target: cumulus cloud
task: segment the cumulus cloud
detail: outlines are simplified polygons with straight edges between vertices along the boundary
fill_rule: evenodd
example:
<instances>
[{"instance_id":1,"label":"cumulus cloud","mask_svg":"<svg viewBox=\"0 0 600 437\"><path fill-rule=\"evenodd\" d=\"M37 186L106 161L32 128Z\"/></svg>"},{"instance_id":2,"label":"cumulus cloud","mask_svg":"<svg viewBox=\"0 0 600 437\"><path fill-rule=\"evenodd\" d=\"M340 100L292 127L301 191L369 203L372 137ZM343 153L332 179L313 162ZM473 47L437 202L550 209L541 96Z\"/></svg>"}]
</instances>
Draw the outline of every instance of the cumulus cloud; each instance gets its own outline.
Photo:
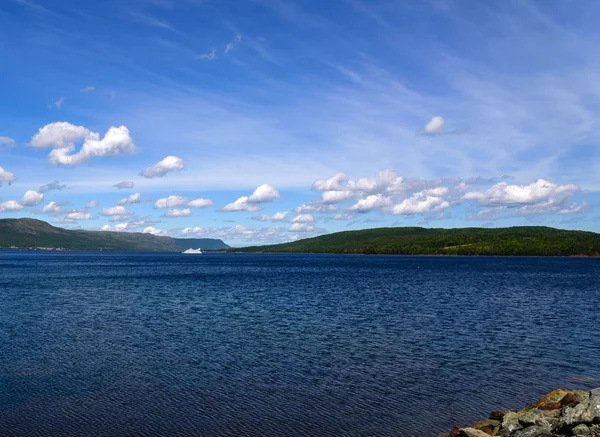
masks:
<instances>
[{"instance_id":1,"label":"cumulus cloud","mask_svg":"<svg viewBox=\"0 0 600 437\"><path fill-rule=\"evenodd\" d=\"M86 203L85 207L89 209L89 208L93 208L98 206L98 202L95 200L93 200L87 203Z\"/></svg>"},{"instance_id":2,"label":"cumulus cloud","mask_svg":"<svg viewBox=\"0 0 600 437\"><path fill-rule=\"evenodd\" d=\"M212 206L213 204L212 200L208 199L200 198L196 199L194 199L188 202L187 206L191 208L204 208Z\"/></svg>"},{"instance_id":3,"label":"cumulus cloud","mask_svg":"<svg viewBox=\"0 0 600 437\"><path fill-rule=\"evenodd\" d=\"M464 195L464 199L473 200L484 205L517 205L530 204L558 197L562 199L570 196L571 194L580 190L579 186L571 184L559 186L543 179L540 179L528 185L510 185L506 182L500 182L484 192L469 192Z\"/></svg>"},{"instance_id":4,"label":"cumulus cloud","mask_svg":"<svg viewBox=\"0 0 600 437\"><path fill-rule=\"evenodd\" d=\"M44 195L43 194L33 190L28 190L24 195L20 201L19 203L24 206L35 206L39 204L43 201L44 197Z\"/></svg>"},{"instance_id":5,"label":"cumulus cloud","mask_svg":"<svg viewBox=\"0 0 600 437\"><path fill-rule=\"evenodd\" d=\"M355 198L361 194L354 191L326 191L322 193L321 201L326 204L336 204L344 202Z\"/></svg>"},{"instance_id":6,"label":"cumulus cloud","mask_svg":"<svg viewBox=\"0 0 600 437\"><path fill-rule=\"evenodd\" d=\"M51 201L41 209L43 213L51 214L55 214L60 212L61 210L61 206L55 202Z\"/></svg>"},{"instance_id":7,"label":"cumulus cloud","mask_svg":"<svg viewBox=\"0 0 600 437\"><path fill-rule=\"evenodd\" d=\"M23 205L13 200L9 200L0 204L0 212L5 212L18 211L22 209L23 209Z\"/></svg>"},{"instance_id":8,"label":"cumulus cloud","mask_svg":"<svg viewBox=\"0 0 600 437\"><path fill-rule=\"evenodd\" d=\"M127 216L132 214L133 213L127 210L126 210L124 206L118 205L120 206L116 206L102 209L100 214L104 216Z\"/></svg>"},{"instance_id":9,"label":"cumulus cloud","mask_svg":"<svg viewBox=\"0 0 600 437\"><path fill-rule=\"evenodd\" d=\"M146 227L143 231L143 233L155 235L161 235L162 233L162 231L154 227L150 226L148 227Z\"/></svg>"},{"instance_id":10,"label":"cumulus cloud","mask_svg":"<svg viewBox=\"0 0 600 437\"><path fill-rule=\"evenodd\" d=\"M295 217L290 221L293 223L311 223L315 221L315 220L312 214L300 214Z\"/></svg>"},{"instance_id":11,"label":"cumulus cloud","mask_svg":"<svg viewBox=\"0 0 600 437\"><path fill-rule=\"evenodd\" d=\"M117 205L119 205L136 204L141 203L141 194L139 193L134 193L125 198L121 199L117 202Z\"/></svg>"},{"instance_id":12,"label":"cumulus cloud","mask_svg":"<svg viewBox=\"0 0 600 437\"><path fill-rule=\"evenodd\" d=\"M331 178L327 179L321 179L314 182L311 188L316 191L325 191L342 190L349 180L348 175L341 173L339 173Z\"/></svg>"},{"instance_id":13,"label":"cumulus cloud","mask_svg":"<svg viewBox=\"0 0 600 437\"><path fill-rule=\"evenodd\" d=\"M464 132L459 130L445 131L444 128L446 123L444 118L440 116L434 116L425 126L418 134L427 136L442 135L458 135Z\"/></svg>"},{"instance_id":14,"label":"cumulus cloud","mask_svg":"<svg viewBox=\"0 0 600 437\"><path fill-rule=\"evenodd\" d=\"M357 212L364 213L369 212L373 210L383 208L388 206L392 203L391 199L381 194L371 195L363 199L358 200L350 209Z\"/></svg>"},{"instance_id":15,"label":"cumulus cloud","mask_svg":"<svg viewBox=\"0 0 600 437\"><path fill-rule=\"evenodd\" d=\"M229 53L232 50L241 42L242 36L242 35L238 33L231 42L228 43L225 48L224 51L225 54Z\"/></svg>"},{"instance_id":16,"label":"cumulus cloud","mask_svg":"<svg viewBox=\"0 0 600 437\"><path fill-rule=\"evenodd\" d=\"M437 212L442 211L450 207L450 203L442 198L442 197L430 195L427 191L422 191L424 192L416 193L408 198L403 200L400 204L394 205L392 209L392 214L401 215L426 214L433 211Z\"/></svg>"},{"instance_id":17,"label":"cumulus cloud","mask_svg":"<svg viewBox=\"0 0 600 437\"><path fill-rule=\"evenodd\" d=\"M107 225L102 226L101 230L104 231L122 232L127 230L129 224L127 223L120 223L113 226L107 224Z\"/></svg>"},{"instance_id":18,"label":"cumulus cloud","mask_svg":"<svg viewBox=\"0 0 600 437\"><path fill-rule=\"evenodd\" d=\"M312 232L316 229L311 225L307 223L293 223L289 229L290 232Z\"/></svg>"},{"instance_id":19,"label":"cumulus cloud","mask_svg":"<svg viewBox=\"0 0 600 437\"><path fill-rule=\"evenodd\" d=\"M93 157L99 157L114 156L134 153L135 146L127 128L123 126L117 127L111 126L102 139L99 133L93 132L82 126L76 126L67 122L54 122L43 127L33 136L29 145L38 149L50 148L54 149L49 153L49 162L53 164L71 166L87 162ZM82 142L81 148L75 152L77 142Z\"/></svg>"},{"instance_id":20,"label":"cumulus cloud","mask_svg":"<svg viewBox=\"0 0 600 437\"><path fill-rule=\"evenodd\" d=\"M176 218L179 217L187 217L191 216L191 209L187 208L183 209L170 209L165 213L161 216L166 217Z\"/></svg>"},{"instance_id":21,"label":"cumulus cloud","mask_svg":"<svg viewBox=\"0 0 600 437\"><path fill-rule=\"evenodd\" d=\"M171 195L170 197L158 199L154 204L154 209L160 209L171 208L179 206L186 202L186 198L182 196L175 195Z\"/></svg>"},{"instance_id":22,"label":"cumulus cloud","mask_svg":"<svg viewBox=\"0 0 600 437\"><path fill-rule=\"evenodd\" d=\"M14 174L0 167L0 186L1 186L3 182L7 182L9 185L16 180Z\"/></svg>"},{"instance_id":23,"label":"cumulus cloud","mask_svg":"<svg viewBox=\"0 0 600 437\"><path fill-rule=\"evenodd\" d=\"M242 211L255 212L260 210L261 208L258 204L270 202L280 197L280 195L276 189L272 186L267 184L263 184L255 189L253 193L249 196L243 196L239 198L234 202L227 205L220 210L224 212L231 212Z\"/></svg>"},{"instance_id":24,"label":"cumulus cloud","mask_svg":"<svg viewBox=\"0 0 600 437\"><path fill-rule=\"evenodd\" d=\"M307 202L295 208L294 207L294 212L299 213L333 213L338 211L335 205L327 204L321 204L313 202Z\"/></svg>"},{"instance_id":25,"label":"cumulus cloud","mask_svg":"<svg viewBox=\"0 0 600 437\"><path fill-rule=\"evenodd\" d=\"M255 189L255 190L251 196L249 196L248 201L252 203L263 203L272 201L277 199L281 196L273 186L267 184L263 184Z\"/></svg>"},{"instance_id":26,"label":"cumulus cloud","mask_svg":"<svg viewBox=\"0 0 600 437\"><path fill-rule=\"evenodd\" d=\"M152 167L147 168L140 173L140 175L147 178L164 177L168 173L172 171L181 171L184 167L184 162L181 158L174 156L167 156L160 161Z\"/></svg>"},{"instance_id":27,"label":"cumulus cloud","mask_svg":"<svg viewBox=\"0 0 600 437\"><path fill-rule=\"evenodd\" d=\"M427 135L433 135L442 133L444 128L445 122L444 118L440 116L435 116L424 126L423 133Z\"/></svg>"},{"instance_id":28,"label":"cumulus cloud","mask_svg":"<svg viewBox=\"0 0 600 437\"><path fill-rule=\"evenodd\" d=\"M244 242L244 244L255 243L263 244L264 242L285 241L289 239L288 235L283 227L253 228L241 225L234 225L236 226L218 228L204 227L185 228L181 232L182 236L188 237L207 238L220 238L227 242L236 241Z\"/></svg>"},{"instance_id":29,"label":"cumulus cloud","mask_svg":"<svg viewBox=\"0 0 600 437\"><path fill-rule=\"evenodd\" d=\"M542 179L538 180L528 185L510 185L504 181L493 186L486 191L464 193L464 199L473 201L477 204L489 207L468 218L475 219L488 219L498 216L508 215L513 216L548 214L557 214L561 215L578 213L586 210L588 206L584 203L571 203L574 194L581 191L580 187L574 184L558 185Z\"/></svg>"},{"instance_id":30,"label":"cumulus cloud","mask_svg":"<svg viewBox=\"0 0 600 437\"><path fill-rule=\"evenodd\" d=\"M272 215L265 215L253 217L251 218L254 220L266 222L266 221L277 222L281 222L286 220L289 213L290 212L287 211L283 212L278 212Z\"/></svg>"},{"instance_id":31,"label":"cumulus cloud","mask_svg":"<svg viewBox=\"0 0 600 437\"><path fill-rule=\"evenodd\" d=\"M0 136L0 150L7 149L12 147L15 145L15 141L12 138L4 136Z\"/></svg>"},{"instance_id":32,"label":"cumulus cloud","mask_svg":"<svg viewBox=\"0 0 600 437\"><path fill-rule=\"evenodd\" d=\"M48 184L42 186L37 190L41 193L44 193L55 190L61 190L67 188L67 184L62 184L58 181L56 180Z\"/></svg>"},{"instance_id":33,"label":"cumulus cloud","mask_svg":"<svg viewBox=\"0 0 600 437\"><path fill-rule=\"evenodd\" d=\"M113 185L113 187L115 187L119 189L130 189L134 188L134 184L135 185L133 181L122 181L118 183Z\"/></svg>"},{"instance_id":34,"label":"cumulus cloud","mask_svg":"<svg viewBox=\"0 0 600 437\"><path fill-rule=\"evenodd\" d=\"M94 218L91 213L81 212L74 212L67 214L65 218L68 220L72 220L76 221L77 220L91 220Z\"/></svg>"}]
</instances>

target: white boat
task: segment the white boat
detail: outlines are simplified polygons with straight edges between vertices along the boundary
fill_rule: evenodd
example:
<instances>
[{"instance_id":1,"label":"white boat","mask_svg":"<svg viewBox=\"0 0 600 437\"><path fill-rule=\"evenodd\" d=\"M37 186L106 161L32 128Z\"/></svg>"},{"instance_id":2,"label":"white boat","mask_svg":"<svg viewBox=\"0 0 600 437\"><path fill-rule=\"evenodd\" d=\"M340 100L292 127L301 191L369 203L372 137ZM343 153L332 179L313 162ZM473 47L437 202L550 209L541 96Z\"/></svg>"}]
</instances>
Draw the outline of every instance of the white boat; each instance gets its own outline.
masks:
<instances>
[{"instance_id":1,"label":"white boat","mask_svg":"<svg viewBox=\"0 0 600 437\"><path fill-rule=\"evenodd\" d=\"M201 249L200 248L198 249L188 249L181 253L186 254L201 254L203 253Z\"/></svg>"}]
</instances>

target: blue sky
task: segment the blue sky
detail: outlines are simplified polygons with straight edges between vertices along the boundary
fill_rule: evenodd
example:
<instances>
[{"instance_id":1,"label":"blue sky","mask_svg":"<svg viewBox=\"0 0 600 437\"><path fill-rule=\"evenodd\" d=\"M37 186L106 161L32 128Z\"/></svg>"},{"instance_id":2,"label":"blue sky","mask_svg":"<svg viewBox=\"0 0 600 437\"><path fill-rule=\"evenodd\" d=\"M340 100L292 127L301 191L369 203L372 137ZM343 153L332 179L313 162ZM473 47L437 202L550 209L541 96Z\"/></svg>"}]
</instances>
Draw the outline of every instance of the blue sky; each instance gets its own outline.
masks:
<instances>
[{"instance_id":1,"label":"blue sky","mask_svg":"<svg viewBox=\"0 0 600 437\"><path fill-rule=\"evenodd\" d=\"M540 225L600 231L597 208L600 200L599 100L600 33L595 22L600 6L596 1L332 0L108 0L100 2L64 0L4 0L0 10L0 218L31 216L63 227L160 233L165 235L222 238L233 246L287 241L333 231L385 226L417 226L439 227Z\"/></svg>"}]
</instances>

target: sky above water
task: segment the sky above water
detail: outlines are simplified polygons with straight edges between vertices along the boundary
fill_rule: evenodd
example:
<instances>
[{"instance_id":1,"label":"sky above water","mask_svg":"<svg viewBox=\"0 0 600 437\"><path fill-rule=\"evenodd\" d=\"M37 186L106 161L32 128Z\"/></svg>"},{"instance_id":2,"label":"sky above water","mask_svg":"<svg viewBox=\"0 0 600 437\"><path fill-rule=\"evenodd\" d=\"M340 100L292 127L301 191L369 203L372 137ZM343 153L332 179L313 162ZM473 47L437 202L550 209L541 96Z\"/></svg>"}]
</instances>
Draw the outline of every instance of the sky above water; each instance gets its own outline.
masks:
<instances>
[{"instance_id":1,"label":"sky above water","mask_svg":"<svg viewBox=\"0 0 600 437\"><path fill-rule=\"evenodd\" d=\"M600 100L599 3L595 1L357 0L2 0L0 10L0 218L33 217L64 227L150 233L180 237L215 237L237 246L288 241L337 231L389 226L442 227L536 225L600 231L600 189L599 108Z\"/></svg>"}]
</instances>

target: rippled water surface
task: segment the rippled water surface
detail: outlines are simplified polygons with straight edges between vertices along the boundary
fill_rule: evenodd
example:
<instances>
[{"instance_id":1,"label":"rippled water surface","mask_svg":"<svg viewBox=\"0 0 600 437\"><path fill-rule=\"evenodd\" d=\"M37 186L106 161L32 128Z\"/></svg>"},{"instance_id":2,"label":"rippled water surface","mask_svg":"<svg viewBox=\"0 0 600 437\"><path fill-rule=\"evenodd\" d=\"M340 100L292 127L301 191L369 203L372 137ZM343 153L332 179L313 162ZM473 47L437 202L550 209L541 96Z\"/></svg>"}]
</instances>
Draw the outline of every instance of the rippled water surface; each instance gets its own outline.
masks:
<instances>
[{"instance_id":1,"label":"rippled water surface","mask_svg":"<svg viewBox=\"0 0 600 437\"><path fill-rule=\"evenodd\" d=\"M242 435L295 436L427 436L485 416L493 409L521 407L557 386L587 387L567 379L573 377L600 378L600 261L591 259L404 257L238 254L209 254L186 256L177 254L35 253L0 252L0 436L117 436L152 435L195 436Z\"/></svg>"}]
</instances>

